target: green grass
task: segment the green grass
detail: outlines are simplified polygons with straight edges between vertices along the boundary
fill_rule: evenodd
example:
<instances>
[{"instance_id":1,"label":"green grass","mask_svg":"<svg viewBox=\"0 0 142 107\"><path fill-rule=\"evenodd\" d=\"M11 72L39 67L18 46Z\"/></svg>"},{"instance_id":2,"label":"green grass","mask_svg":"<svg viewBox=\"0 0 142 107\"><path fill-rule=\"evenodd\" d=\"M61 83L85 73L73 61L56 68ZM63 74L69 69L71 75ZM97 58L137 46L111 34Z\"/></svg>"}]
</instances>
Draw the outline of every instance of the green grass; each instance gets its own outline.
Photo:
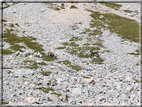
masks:
<instances>
[{"instance_id":1,"label":"green grass","mask_svg":"<svg viewBox=\"0 0 142 107\"><path fill-rule=\"evenodd\" d=\"M3 49L3 54L5 55L9 55L15 53L12 51L7 49Z\"/></svg>"},{"instance_id":2,"label":"green grass","mask_svg":"<svg viewBox=\"0 0 142 107\"><path fill-rule=\"evenodd\" d=\"M64 4L63 2L61 5L61 9L65 9Z\"/></svg>"},{"instance_id":3,"label":"green grass","mask_svg":"<svg viewBox=\"0 0 142 107\"><path fill-rule=\"evenodd\" d=\"M17 25L19 28L19 24L17 23L14 24Z\"/></svg>"},{"instance_id":4,"label":"green grass","mask_svg":"<svg viewBox=\"0 0 142 107\"><path fill-rule=\"evenodd\" d=\"M72 42L68 45L72 46L76 46L74 47L79 46L79 45L74 42Z\"/></svg>"},{"instance_id":5,"label":"green grass","mask_svg":"<svg viewBox=\"0 0 142 107\"><path fill-rule=\"evenodd\" d=\"M55 89L50 88L46 88L43 87L39 88L35 88L41 90L46 93L49 93L49 91L53 91L52 93L58 96L58 97L62 95L62 94L54 92L54 90Z\"/></svg>"},{"instance_id":6,"label":"green grass","mask_svg":"<svg viewBox=\"0 0 142 107\"><path fill-rule=\"evenodd\" d=\"M66 60L62 61L57 62L59 63L63 62L63 64L64 64L70 68L71 68L77 71L82 70L82 68L78 65L72 65L70 61Z\"/></svg>"},{"instance_id":7,"label":"green grass","mask_svg":"<svg viewBox=\"0 0 142 107\"><path fill-rule=\"evenodd\" d=\"M24 64L28 65L27 64L29 65L28 62L30 63L30 66L24 66L24 68L35 69L37 69L39 67L37 62L36 62L32 60L24 60Z\"/></svg>"},{"instance_id":8,"label":"green grass","mask_svg":"<svg viewBox=\"0 0 142 107\"><path fill-rule=\"evenodd\" d=\"M48 65L44 62L39 62L41 63L37 63L40 65Z\"/></svg>"},{"instance_id":9,"label":"green grass","mask_svg":"<svg viewBox=\"0 0 142 107\"><path fill-rule=\"evenodd\" d=\"M28 45L26 46L34 50L35 52L39 51L43 51L45 50L41 47L44 45L41 45L36 42L33 42L31 41L37 39L29 36L27 37L21 37L21 41L22 39L25 44L26 45Z\"/></svg>"},{"instance_id":10,"label":"green grass","mask_svg":"<svg viewBox=\"0 0 142 107\"><path fill-rule=\"evenodd\" d=\"M65 47L58 47L55 49L65 49L67 47L63 46Z\"/></svg>"},{"instance_id":11,"label":"green grass","mask_svg":"<svg viewBox=\"0 0 142 107\"><path fill-rule=\"evenodd\" d=\"M73 37L68 41L79 41L83 39L78 37Z\"/></svg>"},{"instance_id":12,"label":"green grass","mask_svg":"<svg viewBox=\"0 0 142 107\"><path fill-rule=\"evenodd\" d=\"M124 12L131 13L134 11L128 10L124 10Z\"/></svg>"},{"instance_id":13,"label":"green grass","mask_svg":"<svg viewBox=\"0 0 142 107\"><path fill-rule=\"evenodd\" d=\"M103 2L100 4L102 4L111 8L115 9L116 10L120 9L121 6L122 8L122 5L114 3L107 3Z\"/></svg>"},{"instance_id":14,"label":"green grass","mask_svg":"<svg viewBox=\"0 0 142 107\"><path fill-rule=\"evenodd\" d=\"M40 72L41 74L45 76L49 76L52 72L48 71L46 72Z\"/></svg>"},{"instance_id":15,"label":"green grass","mask_svg":"<svg viewBox=\"0 0 142 107\"><path fill-rule=\"evenodd\" d=\"M27 77L23 75L22 77L24 78L28 78Z\"/></svg>"},{"instance_id":16,"label":"green grass","mask_svg":"<svg viewBox=\"0 0 142 107\"><path fill-rule=\"evenodd\" d=\"M82 68L78 65L70 65L71 68L77 71L82 70Z\"/></svg>"},{"instance_id":17,"label":"green grass","mask_svg":"<svg viewBox=\"0 0 142 107\"><path fill-rule=\"evenodd\" d=\"M73 25L71 25L72 30L75 30L80 28L75 24Z\"/></svg>"},{"instance_id":18,"label":"green grass","mask_svg":"<svg viewBox=\"0 0 142 107\"><path fill-rule=\"evenodd\" d=\"M68 42L64 42L63 45L69 45L69 43Z\"/></svg>"},{"instance_id":19,"label":"green grass","mask_svg":"<svg viewBox=\"0 0 142 107\"><path fill-rule=\"evenodd\" d=\"M15 44L10 47L10 48L15 51L17 51L24 52L20 49L24 48L25 48L25 47L18 44Z\"/></svg>"},{"instance_id":20,"label":"green grass","mask_svg":"<svg viewBox=\"0 0 142 107\"><path fill-rule=\"evenodd\" d=\"M16 35L17 34L11 33L12 32L8 29L6 29L6 32L5 32L3 37L5 42L10 43L8 44L14 45L15 43L19 43L23 41L20 39L21 38Z\"/></svg>"},{"instance_id":21,"label":"green grass","mask_svg":"<svg viewBox=\"0 0 142 107\"><path fill-rule=\"evenodd\" d=\"M12 45L10 48L15 51L19 51L23 52L22 51L21 49L26 47L22 46L21 46L18 44L16 43L23 43L29 48L33 50L35 51L33 52L40 52L42 55L41 59L42 57L44 61L54 61L55 59L47 57L49 56L47 55L43 52L45 50L41 47L43 47L43 45L41 45L34 41L36 41L36 38L30 36L24 37L26 36L20 37L19 37L15 34L10 32L12 31L8 29L6 29L6 32L5 32L3 37L5 42L10 43L8 44ZM9 50L5 50L7 49L3 50L4 54L10 54L14 53L13 51ZM31 67L27 66L27 68L33 69L34 68L33 66ZM36 65L35 68L37 68Z\"/></svg>"},{"instance_id":22,"label":"green grass","mask_svg":"<svg viewBox=\"0 0 142 107\"><path fill-rule=\"evenodd\" d=\"M76 9L78 8L74 5L71 5L70 9Z\"/></svg>"},{"instance_id":23,"label":"green grass","mask_svg":"<svg viewBox=\"0 0 142 107\"><path fill-rule=\"evenodd\" d=\"M132 52L134 53L129 53L127 54L134 55L139 55L139 49L138 48L135 52L137 53Z\"/></svg>"},{"instance_id":24,"label":"green grass","mask_svg":"<svg viewBox=\"0 0 142 107\"><path fill-rule=\"evenodd\" d=\"M1 104L9 104L9 102L2 102L4 103L0 103Z\"/></svg>"},{"instance_id":25,"label":"green grass","mask_svg":"<svg viewBox=\"0 0 142 107\"><path fill-rule=\"evenodd\" d=\"M53 94L57 95L59 97L63 94L59 93L53 92Z\"/></svg>"},{"instance_id":26,"label":"green grass","mask_svg":"<svg viewBox=\"0 0 142 107\"><path fill-rule=\"evenodd\" d=\"M93 58L91 61L91 63L99 64L103 64L104 59L100 58Z\"/></svg>"},{"instance_id":27,"label":"green grass","mask_svg":"<svg viewBox=\"0 0 142 107\"><path fill-rule=\"evenodd\" d=\"M137 83L141 83L141 81L137 79L133 78L133 80Z\"/></svg>"},{"instance_id":28,"label":"green grass","mask_svg":"<svg viewBox=\"0 0 142 107\"><path fill-rule=\"evenodd\" d=\"M12 69L14 68L7 67L3 67L3 69Z\"/></svg>"},{"instance_id":29,"label":"green grass","mask_svg":"<svg viewBox=\"0 0 142 107\"><path fill-rule=\"evenodd\" d=\"M57 11L61 10L60 9L59 6L55 5L57 4L48 3L44 3L48 5L48 8L53 9ZM64 8L62 4L61 7L62 8Z\"/></svg>"},{"instance_id":30,"label":"green grass","mask_svg":"<svg viewBox=\"0 0 142 107\"><path fill-rule=\"evenodd\" d=\"M86 30L80 33L81 34L88 34L86 33L90 32L92 31L90 29L84 29Z\"/></svg>"},{"instance_id":31,"label":"green grass","mask_svg":"<svg viewBox=\"0 0 142 107\"><path fill-rule=\"evenodd\" d=\"M2 22L7 22L7 20L3 19Z\"/></svg>"},{"instance_id":32,"label":"green grass","mask_svg":"<svg viewBox=\"0 0 142 107\"><path fill-rule=\"evenodd\" d=\"M134 20L126 18L110 13L104 14L99 13L101 12L97 12L89 11L93 13L90 16L95 19L91 21L93 22L89 25L92 27L96 27L103 26L103 28L105 28L109 29L111 33L117 33L118 35L119 36L123 38L124 39L131 40L129 41L139 42L139 23ZM107 23L108 27L104 26L105 23L106 25ZM99 18L102 14L103 18ZM97 22L101 22L98 24L96 22L97 19Z\"/></svg>"},{"instance_id":33,"label":"green grass","mask_svg":"<svg viewBox=\"0 0 142 107\"><path fill-rule=\"evenodd\" d=\"M24 60L24 64L28 65L27 64L29 65L28 62L29 64L30 62L30 66L24 66L24 68L35 69L36 69L40 66L38 65L45 65L47 64L43 62L39 63L36 62L32 60Z\"/></svg>"}]
</instances>

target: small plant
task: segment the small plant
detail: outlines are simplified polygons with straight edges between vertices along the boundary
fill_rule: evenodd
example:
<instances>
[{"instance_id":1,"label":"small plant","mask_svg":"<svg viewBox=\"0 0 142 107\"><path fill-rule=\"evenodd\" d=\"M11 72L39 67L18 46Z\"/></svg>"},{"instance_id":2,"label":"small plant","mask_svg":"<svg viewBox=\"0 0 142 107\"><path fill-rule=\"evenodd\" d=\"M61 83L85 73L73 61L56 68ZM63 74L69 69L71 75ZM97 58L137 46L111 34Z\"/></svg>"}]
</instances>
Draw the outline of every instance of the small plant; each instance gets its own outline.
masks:
<instances>
[{"instance_id":1,"label":"small plant","mask_svg":"<svg viewBox=\"0 0 142 107\"><path fill-rule=\"evenodd\" d=\"M18 45L20 44L15 44L9 48L13 49L11 50L23 52L21 49L22 48L26 48L23 46Z\"/></svg>"},{"instance_id":2,"label":"small plant","mask_svg":"<svg viewBox=\"0 0 142 107\"><path fill-rule=\"evenodd\" d=\"M12 69L14 68L4 67L2 68L5 69Z\"/></svg>"},{"instance_id":3,"label":"small plant","mask_svg":"<svg viewBox=\"0 0 142 107\"><path fill-rule=\"evenodd\" d=\"M5 55L9 55L15 53L12 51L7 49L3 49L3 54Z\"/></svg>"},{"instance_id":4,"label":"small plant","mask_svg":"<svg viewBox=\"0 0 142 107\"><path fill-rule=\"evenodd\" d=\"M71 5L70 9L76 9L78 8L74 5Z\"/></svg>"},{"instance_id":5,"label":"small plant","mask_svg":"<svg viewBox=\"0 0 142 107\"><path fill-rule=\"evenodd\" d=\"M90 77L84 76L81 77L85 78L90 79Z\"/></svg>"},{"instance_id":6,"label":"small plant","mask_svg":"<svg viewBox=\"0 0 142 107\"><path fill-rule=\"evenodd\" d=\"M67 47L58 47L55 49L65 49Z\"/></svg>"},{"instance_id":7,"label":"small plant","mask_svg":"<svg viewBox=\"0 0 142 107\"><path fill-rule=\"evenodd\" d=\"M49 76L52 72L46 71L48 72L40 72L41 74L45 76Z\"/></svg>"},{"instance_id":8,"label":"small plant","mask_svg":"<svg viewBox=\"0 0 142 107\"><path fill-rule=\"evenodd\" d=\"M35 88L41 90L46 93L49 93L49 91L53 91L52 94L54 94L58 96L59 98L62 94L54 92L54 89L50 88L46 88L43 87L39 88Z\"/></svg>"}]
</instances>

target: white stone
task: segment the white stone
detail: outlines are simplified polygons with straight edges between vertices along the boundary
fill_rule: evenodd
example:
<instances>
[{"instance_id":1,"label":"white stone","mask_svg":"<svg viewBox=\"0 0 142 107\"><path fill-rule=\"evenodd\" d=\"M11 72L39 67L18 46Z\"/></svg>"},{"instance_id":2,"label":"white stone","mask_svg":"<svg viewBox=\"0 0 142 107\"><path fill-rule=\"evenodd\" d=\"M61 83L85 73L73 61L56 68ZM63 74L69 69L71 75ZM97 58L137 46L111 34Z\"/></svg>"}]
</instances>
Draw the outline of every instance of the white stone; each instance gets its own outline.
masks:
<instances>
[{"instance_id":1,"label":"white stone","mask_svg":"<svg viewBox=\"0 0 142 107\"><path fill-rule=\"evenodd\" d=\"M35 102L36 101L34 97L28 97L24 99L24 103L29 104L31 104Z\"/></svg>"},{"instance_id":2,"label":"white stone","mask_svg":"<svg viewBox=\"0 0 142 107\"><path fill-rule=\"evenodd\" d=\"M81 88L73 88L72 91L72 95L77 95L75 96L81 95Z\"/></svg>"}]
</instances>

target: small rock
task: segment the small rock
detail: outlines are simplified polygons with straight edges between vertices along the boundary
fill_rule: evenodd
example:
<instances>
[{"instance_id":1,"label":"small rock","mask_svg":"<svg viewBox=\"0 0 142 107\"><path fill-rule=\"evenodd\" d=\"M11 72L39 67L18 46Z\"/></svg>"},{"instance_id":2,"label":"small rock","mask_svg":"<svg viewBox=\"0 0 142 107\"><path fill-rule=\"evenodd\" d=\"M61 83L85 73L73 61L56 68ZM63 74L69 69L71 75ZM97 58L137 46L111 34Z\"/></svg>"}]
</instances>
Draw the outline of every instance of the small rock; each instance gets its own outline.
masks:
<instances>
[{"instance_id":1,"label":"small rock","mask_svg":"<svg viewBox=\"0 0 142 107\"><path fill-rule=\"evenodd\" d=\"M121 82L123 80L123 76L119 76L118 78Z\"/></svg>"},{"instance_id":2,"label":"small rock","mask_svg":"<svg viewBox=\"0 0 142 107\"><path fill-rule=\"evenodd\" d=\"M87 79L85 78L81 80L81 83L84 84L89 84L89 83L94 85L95 83L94 79Z\"/></svg>"},{"instance_id":3,"label":"small rock","mask_svg":"<svg viewBox=\"0 0 142 107\"><path fill-rule=\"evenodd\" d=\"M32 104L35 103L35 98L33 97L28 97L24 99L24 103L28 104Z\"/></svg>"},{"instance_id":4,"label":"small rock","mask_svg":"<svg viewBox=\"0 0 142 107\"><path fill-rule=\"evenodd\" d=\"M34 56L30 55L29 58L32 58Z\"/></svg>"},{"instance_id":5,"label":"small rock","mask_svg":"<svg viewBox=\"0 0 142 107\"><path fill-rule=\"evenodd\" d=\"M26 85L27 85L30 83L28 82L23 83Z\"/></svg>"},{"instance_id":6,"label":"small rock","mask_svg":"<svg viewBox=\"0 0 142 107\"><path fill-rule=\"evenodd\" d=\"M107 100L103 97L102 97L98 100L100 101Z\"/></svg>"},{"instance_id":7,"label":"small rock","mask_svg":"<svg viewBox=\"0 0 142 107\"><path fill-rule=\"evenodd\" d=\"M77 95L75 96L81 95L81 88L73 88L72 91L72 95Z\"/></svg>"},{"instance_id":8,"label":"small rock","mask_svg":"<svg viewBox=\"0 0 142 107\"><path fill-rule=\"evenodd\" d=\"M36 102L39 102L40 100L40 98L38 98L37 97Z\"/></svg>"},{"instance_id":9,"label":"small rock","mask_svg":"<svg viewBox=\"0 0 142 107\"><path fill-rule=\"evenodd\" d=\"M25 89L24 85L23 87L22 85L22 89Z\"/></svg>"}]
</instances>

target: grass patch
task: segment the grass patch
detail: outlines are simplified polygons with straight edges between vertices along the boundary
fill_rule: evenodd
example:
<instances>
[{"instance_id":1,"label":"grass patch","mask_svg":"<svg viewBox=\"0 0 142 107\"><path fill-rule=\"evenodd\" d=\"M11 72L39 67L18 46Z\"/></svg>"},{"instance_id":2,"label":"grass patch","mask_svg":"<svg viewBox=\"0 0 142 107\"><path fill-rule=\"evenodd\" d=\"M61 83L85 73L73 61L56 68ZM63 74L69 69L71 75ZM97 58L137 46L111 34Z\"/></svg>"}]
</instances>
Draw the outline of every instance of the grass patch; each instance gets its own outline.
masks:
<instances>
[{"instance_id":1,"label":"grass patch","mask_svg":"<svg viewBox=\"0 0 142 107\"><path fill-rule=\"evenodd\" d=\"M128 53L128 54L133 55L139 55L139 49L136 50L136 51L132 53Z\"/></svg>"},{"instance_id":2,"label":"grass patch","mask_svg":"<svg viewBox=\"0 0 142 107\"><path fill-rule=\"evenodd\" d=\"M91 61L91 63L99 64L103 64L104 59L100 58L93 58Z\"/></svg>"},{"instance_id":3,"label":"grass patch","mask_svg":"<svg viewBox=\"0 0 142 107\"><path fill-rule=\"evenodd\" d=\"M103 2L100 4L102 4L108 7L112 8L116 10L120 9L121 6L122 8L122 5L114 3L107 3Z\"/></svg>"},{"instance_id":4,"label":"grass patch","mask_svg":"<svg viewBox=\"0 0 142 107\"><path fill-rule=\"evenodd\" d=\"M124 12L131 13L134 11L128 10L124 10Z\"/></svg>"},{"instance_id":5,"label":"grass patch","mask_svg":"<svg viewBox=\"0 0 142 107\"><path fill-rule=\"evenodd\" d=\"M64 42L63 45L69 45L69 43L68 42Z\"/></svg>"},{"instance_id":6,"label":"grass patch","mask_svg":"<svg viewBox=\"0 0 142 107\"><path fill-rule=\"evenodd\" d=\"M15 34L11 33L12 32L8 29L6 29L6 32L5 32L3 37L5 42L10 43L8 44L14 45L15 43L19 43L23 41L19 38L21 37L19 37Z\"/></svg>"},{"instance_id":7,"label":"grass patch","mask_svg":"<svg viewBox=\"0 0 142 107\"><path fill-rule=\"evenodd\" d=\"M50 88L46 88L43 87L39 88L35 88L41 90L46 93L49 93L49 91L54 91L54 89Z\"/></svg>"},{"instance_id":8,"label":"grass patch","mask_svg":"<svg viewBox=\"0 0 142 107\"><path fill-rule=\"evenodd\" d=\"M78 37L73 37L68 41L79 41L83 39Z\"/></svg>"},{"instance_id":9,"label":"grass patch","mask_svg":"<svg viewBox=\"0 0 142 107\"><path fill-rule=\"evenodd\" d=\"M81 34L88 34L86 33L90 32L92 31L90 29L84 29L86 30L80 33Z\"/></svg>"},{"instance_id":10,"label":"grass patch","mask_svg":"<svg viewBox=\"0 0 142 107\"><path fill-rule=\"evenodd\" d=\"M81 70L82 68L78 65L72 65L70 61L66 60L58 62L59 63L64 62L62 63L68 66L68 67L73 69L77 71Z\"/></svg>"},{"instance_id":11,"label":"grass patch","mask_svg":"<svg viewBox=\"0 0 142 107\"><path fill-rule=\"evenodd\" d=\"M71 68L77 71L82 70L82 68L78 65L70 65Z\"/></svg>"},{"instance_id":12,"label":"grass patch","mask_svg":"<svg viewBox=\"0 0 142 107\"><path fill-rule=\"evenodd\" d=\"M133 78L133 80L137 83L141 83L141 81L137 79Z\"/></svg>"},{"instance_id":13,"label":"grass patch","mask_svg":"<svg viewBox=\"0 0 142 107\"><path fill-rule=\"evenodd\" d=\"M65 49L67 47L63 46L65 47L58 47L55 49Z\"/></svg>"},{"instance_id":14,"label":"grass patch","mask_svg":"<svg viewBox=\"0 0 142 107\"><path fill-rule=\"evenodd\" d=\"M3 54L5 55L9 55L15 53L12 51L7 49L3 49Z\"/></svg>"},{"instance_id":15,"label":"grass patch","mask_svg":"<svg viewBox=\"0 0 142 107\"><path fill-rule=\"evenodd\" d=\"M24 78L28 78L27 77L23 75L22 77Z\"/></svg>"},{"instance_id":16,"label":"grass patch","mask_svg":"<svg viewBox=\"0 0 142 107\"><path fill-rule=\"evenodd\" d=\"M64 4L63 2L61 5L61 9L65 9Z\"/></svg>"},{"instance_id":17,"label":"grass patch","mask_svg":"<svg viewBox=\"0 0 142 107\"><path fill-rule=\"evenodd\" d=\"M37 39L29 36L27 37L21 37L21 41L22 39L25 44L26 45L30 48L34 50L35 52L39 51L43 51L45 50L41 47L43 46L41 45L36 42L32 42L32 40L36 40Z\"/></svg>"},{"instance_id":18,"label":"grass patch","mask_svg":"<svg viewBox=\"0 0 142 107\"><path fill-rule=\"evenodd\" d=\"M89 36L101 35L103 32L102 33L100 29L96 29L98 30L94 30L89 33ZM97 23L95 26L96 27L97 26L98 27ZM94 25L93 24L93 26L94 26ZM100 26L99 25L99 27L100 27Z\"/></svg>"},{"instance_id":19,"label":"grass patch","mask_svg":"<svg viewBox=\"0 0 142 107\"><path fill-rule=\"evenodd\" d=\"M19 24L17 23L14 24L17 25L19 28Z\"/></svg>"},{"instance_id":20,"label":"grass patch","mask_svg":"<svg viewBox=\"0 0 142 107\"><path fill-rule=\"evenodd\" d=\"M75 24L73 25L71 25L72 30L75 30L80 28Z\"/></svg>"},{"instance_id":21,"label":"grass patch","mask_svg":"<svg viewBox=\"0 0 142 107\"><path fill-rule=\"evenodd\" d=\"M3 19L2 22L7 22L7 20Z\"/></svg>"},{"instance_id":22,"label":"grass patch","mask_svg":"<svg viewBox=\"0 0 142 107\"><path fill-rule=\"evenodd\" d=\"M2 68L5 69L12 69L14 68L4 67Z\"/></svg>"},{"instance_id":23,"label":"grass patch","mask_svg":"<svg viewBox=\"0 0 142 107\"><path fill-rule=\"evenodd\" d=\"M57 11L61 10L60 9L59 6L55 5L57 4L48 3L44 3L48 5L48 8L53 9ZM61 6L61 8L65 8L63 7Z\"/></svg>"},{"instance_id":24,"label":"grass patch","mask_svg":"<svg viewBox=\"0 0 142 107\"><path fill-rule=\"evenodd\" d=\"M71 5L70 9L76 9L78 8L74 5Z\"/></svg>"},{"instance_id":25,"label":"grass patch","mask_svg":"<svg viewBox=\"0 0 142 107\"><path fill-rule=\"evenodd\" d=\"M44 62L39 62L41 63L37 63L40 65L48 65Z\"/></svg>"},{"instance_id":26,"label":"grass patch","mask_svg":"<svg viewBox=\"0 0 142 107\"><path fill-rule=\"evenodd\" d=\"M89 11L93 13L90 16L95 19L95 20L92 20L92 23L89 25L92 27L96 27L103 26L110 30L110 32L119 34L120 37L122 37L122 39L125 39L136 42L139 42L139 23L134 20L122 17L111 13L106 14L102 14L99 12L97 12ZM102 23L96 24L96 21L97 19L97 22L101 22ZM105 23L106 25L107 23L108 27L104 26ZM101 18L99 17L104 16Z\"/></svg>"},{"instance_id":27,"label":"grass patch","mask_svg":"<svg viewBox=\"0 0 142 107\"><path fill-rule=\"evenodd\" d=\"M1 103L0 104L9 104L9 102L3 102Z\"/></svg>"},{"instance_id":28,"label":"grass patch","mask_svg":"<svg viewBox=\"0 0 142 107\"><path fill-rule=\"evenodd\" d=\"M62 95L62 94L54 92L54 90L55 89L50 88L46 88L43 87L39 88L35 88L41 90L46 93L49 93L49 91L53 91L52 93L58 96L58 97Z\"/></svg>"},{"instance_id":29,"label":"grass patch","mask_svg":"<svg viewBox=\"0 0 142 107\"><path fill-rule=\"evenodd\" d=\"M80 46L74 42L72 42L71 41L70 46Z\"/></svg>"},{"instance_id":30,"label":"grass patch","mask_svg":"<svg viewBox=\"0 0 142 107\"><path fill-rule=\"evenodd\" d=\"M11 50L23 52L21 49L21 48L25 48L25 47L18 44L15 44L9 48L13 49Z\"/></svg>"},{"instance_id":31,"label":"grass patch","mask_svg":"<svg viewBox=\"0 0 142 107\"><path fill-rule=\"evenodd\" d=\"M48 72L40 72L41 74L45 76L49 76L52 72L46 71Z\"/></svg>"},{"instance_id":32,"label":"grass patch","mask_svg":"<svg viewBox=\"0 0 142 107\"><path fill-rule=\"evenodd\" d=\"M24 68L35 69L36 69L40 66L37 65L39 64L32 60L24 60L24 63L29 65L28 62L29 64L30 62L30 66L24 66Z\"/></svg>"},{"instance_id":33,"label":"grass patch","mask_svg":"<svg viewBox=\"0 0 142 107\"><path fill-rule=\"evenodd\" d=\"M59 97L63 94L59 93L53 92L53 94L57 95Z\"/></svg>"},{"instance_id":34,"label":"grass patch","mask_svg":"<svg viewBox=\"0 0 142 107\"><path fill-rule=\"evenodd\" d=\"M91 54L84 54L84 52L82 51L77 55L82 58L87 58L92 57Z\"/></svg>"}]
</instances>

